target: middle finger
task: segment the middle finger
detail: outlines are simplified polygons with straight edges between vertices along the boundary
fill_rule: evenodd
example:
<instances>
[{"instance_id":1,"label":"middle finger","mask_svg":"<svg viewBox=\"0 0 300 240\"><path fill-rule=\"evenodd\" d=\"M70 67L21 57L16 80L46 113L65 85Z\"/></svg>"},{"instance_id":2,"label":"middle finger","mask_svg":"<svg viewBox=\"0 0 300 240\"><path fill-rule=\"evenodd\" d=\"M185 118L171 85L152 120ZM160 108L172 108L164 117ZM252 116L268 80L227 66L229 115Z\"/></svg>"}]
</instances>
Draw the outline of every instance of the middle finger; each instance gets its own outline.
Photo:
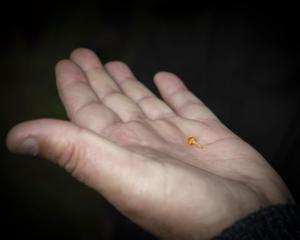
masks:
<instances>
[{"instance_id":1,"label":"middle finger","mask_svg":"<svg viewBox=\"0 0 300 240\"><path fill-rule=\"evenodd\" d=\"M99 59L93 51L86 49L78 49L73 51L70 57L72 61L79 65L86 75L91 86L101 101L105 105L118 115L122 121L126 122L140 119L145 117L145 116L140 107L133 101L129 98L123 94L121 90L111 77L108 75Z\"/></svg>"}]
</instances>

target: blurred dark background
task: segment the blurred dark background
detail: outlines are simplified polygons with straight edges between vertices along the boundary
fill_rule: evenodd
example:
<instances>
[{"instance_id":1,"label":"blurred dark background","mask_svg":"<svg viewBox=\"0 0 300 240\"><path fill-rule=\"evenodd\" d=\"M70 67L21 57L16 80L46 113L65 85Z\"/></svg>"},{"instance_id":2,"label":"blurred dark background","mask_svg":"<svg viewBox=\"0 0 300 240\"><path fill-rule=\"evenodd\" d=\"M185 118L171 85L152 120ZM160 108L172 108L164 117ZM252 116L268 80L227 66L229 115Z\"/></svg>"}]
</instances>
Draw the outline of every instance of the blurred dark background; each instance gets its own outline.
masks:
<instances>
[{"instance_id":1,"label":"blurred dark background","mask_svg":"<svg viewBox=\"0 0 300 240\"><path fill-rule=\"evenodd\" d=\"M0 79L1 121L1 185L2 214L1 235L7 234L8 238L19 237L34 239L72 239L76 240L117 239L154 239L150 235L124 218L98 194L72 179L62 170L42 159L11 155L5 148L5 136L10 127L21 121L42 117L67 118L57 95L53 70L57 61L68 56L71 50L77 47L87 47L93 49L104 62L117 59L124 61L130 65L140 80L157 93L152 82L152 77L157 71L166 70L178 74L186 83L219 117L226 125L261 152L283 178L292 192L296 200L300 200L299 189L300 121L299 56L299 13L295 5L285 2L280 4L255 3L248 1L238 4L184 1L177 3L173 1L74 1L70 3L54 0L46 1L12 1L5 5L1 4L1 53L0 57L1 75Z\"/></svg>"}]
</instances>

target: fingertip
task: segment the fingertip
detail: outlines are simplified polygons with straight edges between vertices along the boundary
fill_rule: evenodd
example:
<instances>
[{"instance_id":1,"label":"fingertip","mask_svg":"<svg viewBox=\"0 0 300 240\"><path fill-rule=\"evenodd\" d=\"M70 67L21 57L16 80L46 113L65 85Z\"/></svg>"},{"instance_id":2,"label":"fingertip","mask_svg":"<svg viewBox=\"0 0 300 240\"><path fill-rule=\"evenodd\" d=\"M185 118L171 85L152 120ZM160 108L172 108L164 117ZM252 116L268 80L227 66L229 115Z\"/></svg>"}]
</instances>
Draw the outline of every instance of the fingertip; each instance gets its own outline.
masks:
<instances>
[{"instance_id":1,"label":"fingertip","mask_svg":"<svg viewBox=\"0 0 300 240\"><path fill-rule=\"evenodd\" d=\"M20 123L11 128L7 134L6 139L6 146L9 151L13 153L21 154L25 154L29 151L24 148L29 148L28 144L34 141L38 142L43 139L55 134L66 135L71 128L70 123L61 120L47 119L36 119L38 120L33 120ZM25 141L29 139L31 141Z\"/></svg>"},{"instance_id":2,"label":"fingertip","mask_svg":"<svg viewBox=\"0 0 300 240\"><path fill-rule=\"evenodd\" d=\"M160 90L167 94L171 94L179 89L186 89L186 87L180 78L175 74L170 72L164 71L160 71L154 75L154 82L159 89Z\"/></svg>"},{"instance_id":3,"label":"fingertip","mask_svg":"<svg viewBox=\"0 0 300 240\"><path fill-rule=\"evenodd\" d=\"M55 65L55 72L58 72L62 69L66 67L64 66L68 66L70 61L66 59L61 59L63 60L59 60Z\"/></svg>"},{"instance_id":4,"label":"fingertip","mask_svg":"<svg viewBox=\"0 0 300 240\"><path fill-rule=\"evenodd\" d=\"M58 85L59 88L60 86L61 85L68 84L73 82L82 81L84 82L86 80L84 75L80 67L70 60L65 59L58 61L55 67L56 81Z\"/></svg>"},{"instance_id":5,"label":"fingertip","mask_svg":"<svg viewBox=\"0 0 300 240\"><path fill-rule=\"evenodd\" d=\"M123 62L119 61L111 61L107 63L106 62L105 67L108 72L117 82L122 83L123 80L135 79L135 77L129 66Z\"/></svg>"},{"instance_id":6,"label":"fingertip","mask_svg":"<svg viewBox=\"0 0 300 240\"><path fill-rule=\"evenodd\" d=\"M14 141L15 137L14 138L15 132L15 127L17 126L15 126L11 128L6 135L5 141L6 145L6 148L11 152L13 152Z\"/></svg>"},{"instance_id":7,"label":"fingertip","mask_svg":"<svg viewBox=\"0 0 300 240\"><path fill-rule=\"evenodd\" d=\"M154 79L166 76L173 75L175 75L173 73L166 71L161 71L157 72L154 76Z\"/></svg>"},{"instance_id":8,"label":"fingertip","mask_svg":"<svg viewBox=\"0 0 300 240\"><path fill-rule=\"evenodd\" d=\"M24 141L25 139L30 137L30 132L29 134L28 128L30 124L30 122L23 122L16 125L10 129L6 136L6 146L9 151L13 153L23 153L21 152L20 151L20 147Z\"/></svg>"},{"instance_id":9,"label":"fingertip","mask_svg":"<svg viewBox=\"0 0 300 240\"><path fill-rule=\"evenodd\" d=\"M59 61L58 61L55 66L55 72L57 76L59 76L63 73L77 72L78 70L78 68L75 63L67 59L63 59Z\"/></svg>"},{"instance_id":10,"label":"fingertip","mask_svg":"<svg viewBox=\"0 0 300 240\"><path fill-rule=\"evenodd\" d=\"M85 71L96 68L101 68L102 66L102 64L95 52L92 51L92 50L85 48L78 48L74 50L73 50L70 55L70 59L77 64Z\"/></svg>"},{"instance_id":11,"label":"fingertip","mask_svg":"<svg viewBox=\"0 0 300 240\"><path fill-rule=\"evenodd\" d=\"M82 48L77 48L72 51L71 51L70 56L71 60L73 58L76 58L89 55L95 55L95 53L91 50L90 49L81 47Z\"/></svg>"},{"instance_id":12,"label":"fingertip","mask_svg":"<svg viewBox=\"0 0 300 240\"><path fill-rule=\"evenodd\" d=\"M181 81L179 77L175 74L171 72L165 71L161 71L157 72L154 76L154 81L171 81L178 80L176 81L180 80Z\"/></svg>"},{"instance_id":13,"label":"fingertip","mask_svg":"<svg viewBox=\"0 0 300 240\"><path fill-rule=\"evenodd\" d=\"M119 69L123 69L127 67L127 66L124 62L116 60L112 61L110 61L105 64L105 68L107 68L109 70Z\"/></svg>"}]
</instances>

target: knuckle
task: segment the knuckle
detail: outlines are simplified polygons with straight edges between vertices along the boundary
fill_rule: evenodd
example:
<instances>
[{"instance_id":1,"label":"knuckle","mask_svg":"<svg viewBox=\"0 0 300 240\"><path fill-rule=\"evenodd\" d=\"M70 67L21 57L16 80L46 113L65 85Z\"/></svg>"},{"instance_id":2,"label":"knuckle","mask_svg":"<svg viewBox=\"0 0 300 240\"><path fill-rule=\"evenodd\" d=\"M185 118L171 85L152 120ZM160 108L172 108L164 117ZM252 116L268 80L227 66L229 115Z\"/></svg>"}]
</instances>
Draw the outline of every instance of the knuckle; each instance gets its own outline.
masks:
<instances>
[{"instance_id":1,"label":"knuckle","mask_svg":"<svg viewBox=\"0 0 300 240\"><path fill-rule=\"evenodd\" d=\"M85 114L98 108L99 106L99 102L95 100L93 100L83 105L77 109L73 111L70 115L70 118L75 121L78 119L80 119L81 116L85 116Z\"/></svg>"},{"instance_id":2,"label":"knuckle","mask_svg":"<svg viewBox=\"0 0 300 240\"><path fill-rule=\"evenodd\" d=\"M60 167L61 166L63 168L73 176L76 176L77 178L79 171L80 173L80 163L83 156L83 151L81 147L72 143L67 143L58 155L57 154L56 161Z\"/></svg>"}]
</instances>

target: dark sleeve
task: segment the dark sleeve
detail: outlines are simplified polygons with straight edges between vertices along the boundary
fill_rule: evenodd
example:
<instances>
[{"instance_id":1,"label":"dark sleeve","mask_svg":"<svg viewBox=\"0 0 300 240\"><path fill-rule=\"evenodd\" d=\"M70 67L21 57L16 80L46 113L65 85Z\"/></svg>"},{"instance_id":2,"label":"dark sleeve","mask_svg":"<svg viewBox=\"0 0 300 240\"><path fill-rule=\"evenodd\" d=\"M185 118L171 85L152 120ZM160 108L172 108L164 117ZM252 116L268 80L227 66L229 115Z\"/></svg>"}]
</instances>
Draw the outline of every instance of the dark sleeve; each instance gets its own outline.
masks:
<instances>
[{"instance_id":1,"label":"dark sleeve","mask_svg":"<svg viewBox=\"0 0 300 240\"><path fill-rule=\"evenodd\" d=\"M213 239L218 240L275 240L300 240L300 207L297 205L287 204L285 205L276 205L266 208L261 209L256 212L249 215L245 218L237 222L233 225L226 229L218 236Z\"/></svg>"}]
</instances>

